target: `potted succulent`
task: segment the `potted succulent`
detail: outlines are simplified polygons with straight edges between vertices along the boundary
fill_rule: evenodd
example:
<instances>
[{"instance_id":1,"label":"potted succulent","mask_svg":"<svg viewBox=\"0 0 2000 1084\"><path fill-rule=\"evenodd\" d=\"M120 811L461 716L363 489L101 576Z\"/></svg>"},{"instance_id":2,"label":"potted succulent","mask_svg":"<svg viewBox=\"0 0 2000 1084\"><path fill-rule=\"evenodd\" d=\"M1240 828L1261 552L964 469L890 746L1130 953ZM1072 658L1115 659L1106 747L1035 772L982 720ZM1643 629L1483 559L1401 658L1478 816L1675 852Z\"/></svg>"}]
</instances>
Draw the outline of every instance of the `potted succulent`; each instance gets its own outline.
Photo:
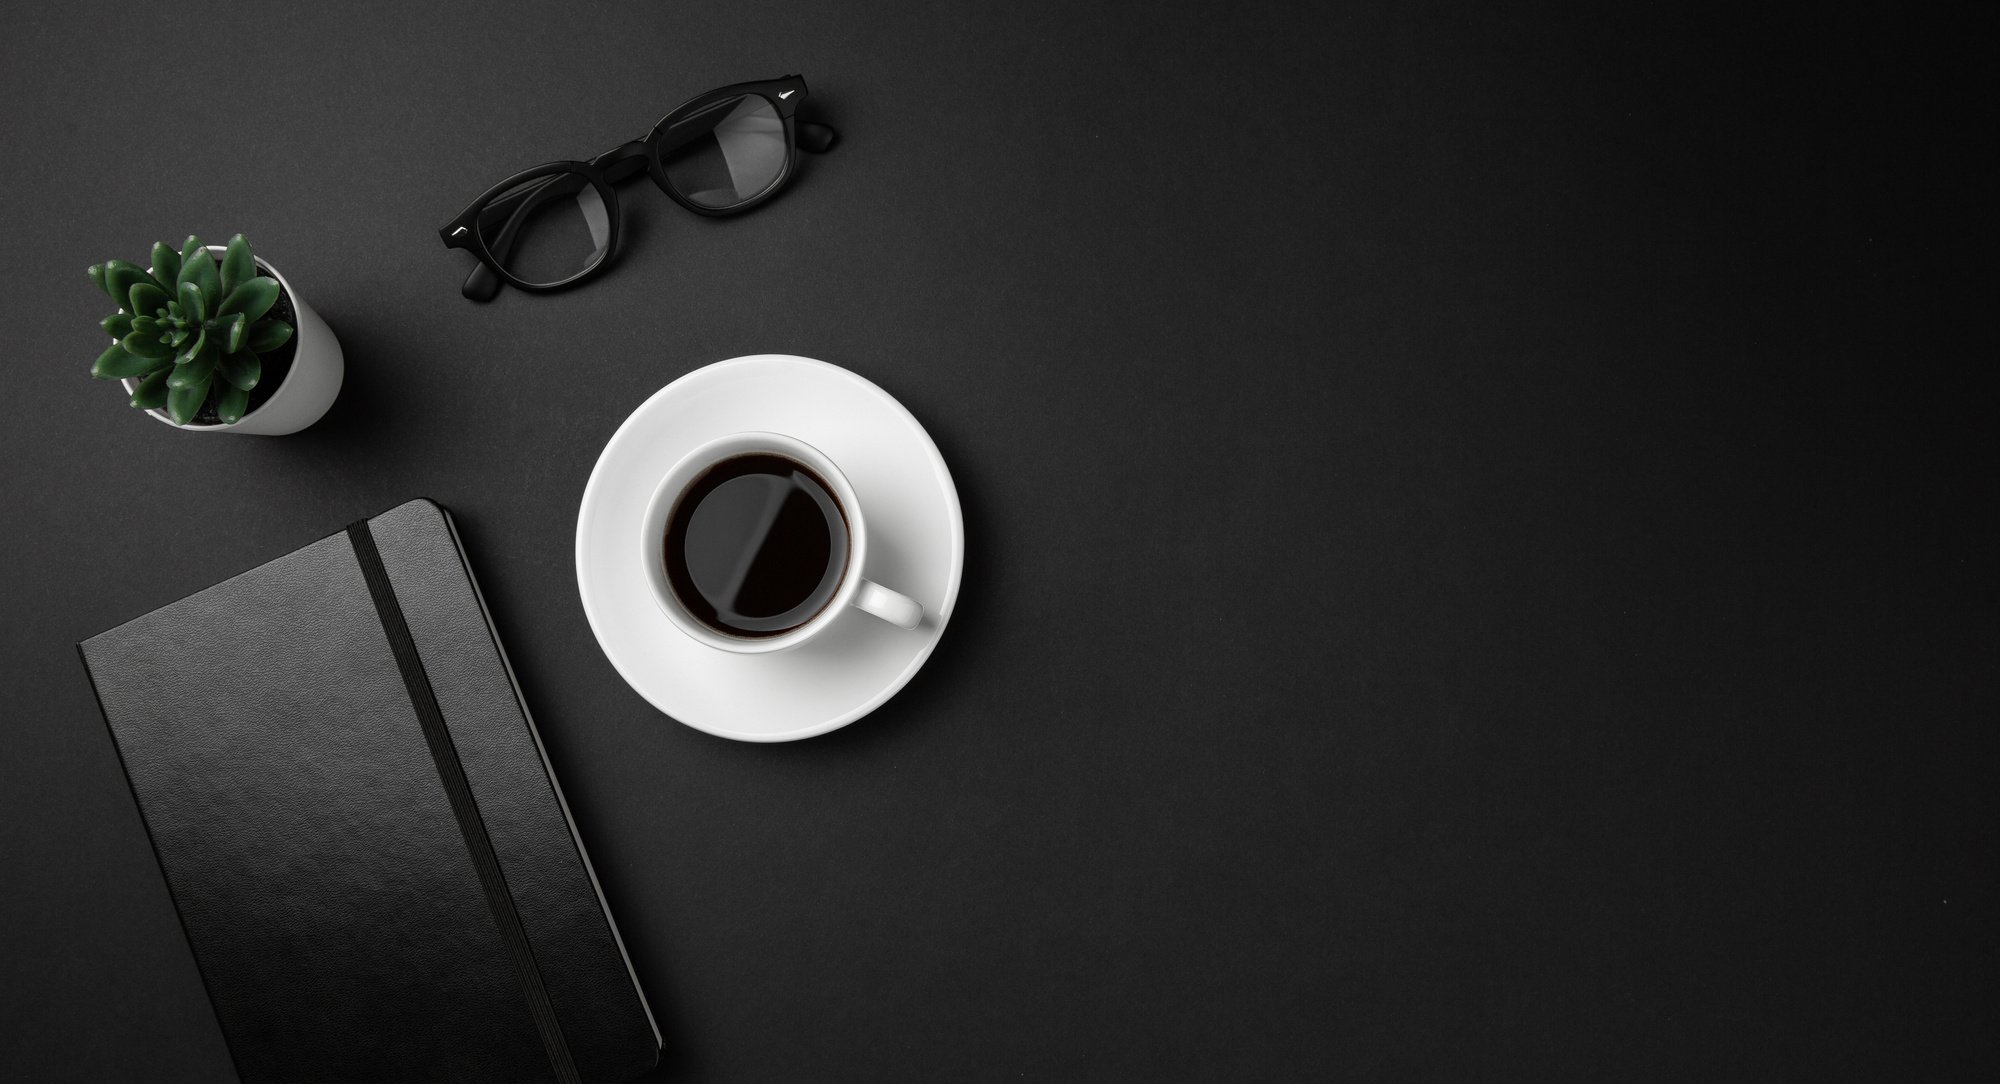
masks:
<instances>
[{"instance_id":1,"label":"potted succulent","mask_svg":"<svg viewBox=\"0 0 2000 1084\"><path fill-rule=\"evenodd\" d=\"M179 251L156 242L148 268L117 259L88 268L89 277L120 306L100 324L114 341L92 366L93 377L122 380L134 406L161 421L193 432L229 432L274 435L296 432L319 420L337 396L344 373L343 351L331 331L278 272L255 254L240 233L225 246L205 246L191 235Z\"/></svg>"}]
</instances>

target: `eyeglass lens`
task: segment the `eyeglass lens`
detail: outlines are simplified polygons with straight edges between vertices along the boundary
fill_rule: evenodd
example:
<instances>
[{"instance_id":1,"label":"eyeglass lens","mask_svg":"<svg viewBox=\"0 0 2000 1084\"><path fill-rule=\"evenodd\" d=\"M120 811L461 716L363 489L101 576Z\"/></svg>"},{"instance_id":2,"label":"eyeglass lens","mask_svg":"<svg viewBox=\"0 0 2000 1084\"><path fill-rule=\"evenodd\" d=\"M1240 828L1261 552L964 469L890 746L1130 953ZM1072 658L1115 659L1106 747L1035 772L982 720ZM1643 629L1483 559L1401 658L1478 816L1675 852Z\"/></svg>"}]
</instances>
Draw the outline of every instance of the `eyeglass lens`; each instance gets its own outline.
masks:
<instances>
[{"instance_id":1,"label":"eyeglass lens","mask_svg":"<svg viewBox=\"0 0 2000 1084\"><path fill-rule=\"evenodd\" d=\"M569 279L596 265L607 254L610 238L609 218L603 197L589 178L571 171L530 178L487 202L478 213L477 230L488 252L507 272L525 283L550 286Z\"/></svg>"},{"instance_id":2,"label":"eyeglass lens","mask_svg":"<svg viewBox=\"0 0 2000 1084\"><path fill-rule=\"evenodd\" d=\"M743 203L765 191L778 179L787 161L788 145L783 122L772 103L761 95L750 94L723 101L671 126L662 142L661 159L668 181L683 197L703 207L722 209Z\"/></svg>"}]
</instances>

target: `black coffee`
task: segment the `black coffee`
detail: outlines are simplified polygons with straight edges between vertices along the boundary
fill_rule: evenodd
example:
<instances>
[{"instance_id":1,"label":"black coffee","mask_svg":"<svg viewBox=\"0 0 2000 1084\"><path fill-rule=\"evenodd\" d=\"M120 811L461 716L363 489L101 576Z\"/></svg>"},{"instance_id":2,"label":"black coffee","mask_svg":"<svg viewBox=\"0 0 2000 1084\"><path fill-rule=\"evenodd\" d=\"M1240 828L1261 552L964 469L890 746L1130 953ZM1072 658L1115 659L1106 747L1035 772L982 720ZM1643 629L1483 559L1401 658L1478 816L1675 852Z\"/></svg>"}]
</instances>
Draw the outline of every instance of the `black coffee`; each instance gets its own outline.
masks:
<instances>
[{"instance_id":1,"label":"black coffee","mask_svg":"<svg viewBox=\"0 0 2000 1084\"><path fill-rule=\"evenodd\" d=\"M699 621L724 634L743 637L773 637L806 624L823 609L840 587L847 563L848 535L844 514L828 485L807 466L784 456L758 453L721 460L695 479L683 493L670 516L662 553L668 582L679 603Z\"/></svg>"}]
</instances>

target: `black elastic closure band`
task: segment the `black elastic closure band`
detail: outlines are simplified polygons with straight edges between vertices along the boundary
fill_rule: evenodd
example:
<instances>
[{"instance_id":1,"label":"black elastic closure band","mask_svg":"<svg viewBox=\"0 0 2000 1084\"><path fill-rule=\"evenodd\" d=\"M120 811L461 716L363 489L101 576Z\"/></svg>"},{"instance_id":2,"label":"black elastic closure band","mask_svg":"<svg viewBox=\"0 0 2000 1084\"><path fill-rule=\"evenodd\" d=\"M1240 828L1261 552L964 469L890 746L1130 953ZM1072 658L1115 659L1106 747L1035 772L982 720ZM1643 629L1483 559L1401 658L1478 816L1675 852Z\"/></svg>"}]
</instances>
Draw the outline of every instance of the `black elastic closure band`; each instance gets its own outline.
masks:
<instances>
[{"instance_id":1,"label":"black elastic closure band","mask_svg":"<svg viewBox=\"0 0 2000 1084\"><path fill-rule=\"evenodd\" d=\"M398 601L366 520L349 525L347 532L452 809L478 875L491 912L510 951L531 1014L554 1072L560 1084L583 1084L560 1025L505 878Z\"/></svg>"}]
</instances>

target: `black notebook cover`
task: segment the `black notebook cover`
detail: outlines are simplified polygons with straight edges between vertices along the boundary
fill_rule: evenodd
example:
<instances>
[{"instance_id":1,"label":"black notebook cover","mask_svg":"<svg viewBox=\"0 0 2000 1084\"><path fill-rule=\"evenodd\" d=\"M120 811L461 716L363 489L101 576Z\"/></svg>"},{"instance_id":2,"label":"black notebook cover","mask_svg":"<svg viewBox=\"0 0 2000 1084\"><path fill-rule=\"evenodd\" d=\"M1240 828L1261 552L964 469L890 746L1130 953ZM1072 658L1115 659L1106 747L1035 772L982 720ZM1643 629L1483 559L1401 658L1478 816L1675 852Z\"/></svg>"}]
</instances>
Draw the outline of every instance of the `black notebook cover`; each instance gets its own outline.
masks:
<instances>
[{"instance_id":1,"label":"black notebook cover","mask_svg":"<svg viewBox=\"0 0 2000 1084\"><path fill-rule=\"evenodd\" d=\"M446 513L419 499L85 641L79 646L240 1076L247 1084L275 1081L623 1081L654 1066L661 1042Z\"/></svg>"}]
</instances>

